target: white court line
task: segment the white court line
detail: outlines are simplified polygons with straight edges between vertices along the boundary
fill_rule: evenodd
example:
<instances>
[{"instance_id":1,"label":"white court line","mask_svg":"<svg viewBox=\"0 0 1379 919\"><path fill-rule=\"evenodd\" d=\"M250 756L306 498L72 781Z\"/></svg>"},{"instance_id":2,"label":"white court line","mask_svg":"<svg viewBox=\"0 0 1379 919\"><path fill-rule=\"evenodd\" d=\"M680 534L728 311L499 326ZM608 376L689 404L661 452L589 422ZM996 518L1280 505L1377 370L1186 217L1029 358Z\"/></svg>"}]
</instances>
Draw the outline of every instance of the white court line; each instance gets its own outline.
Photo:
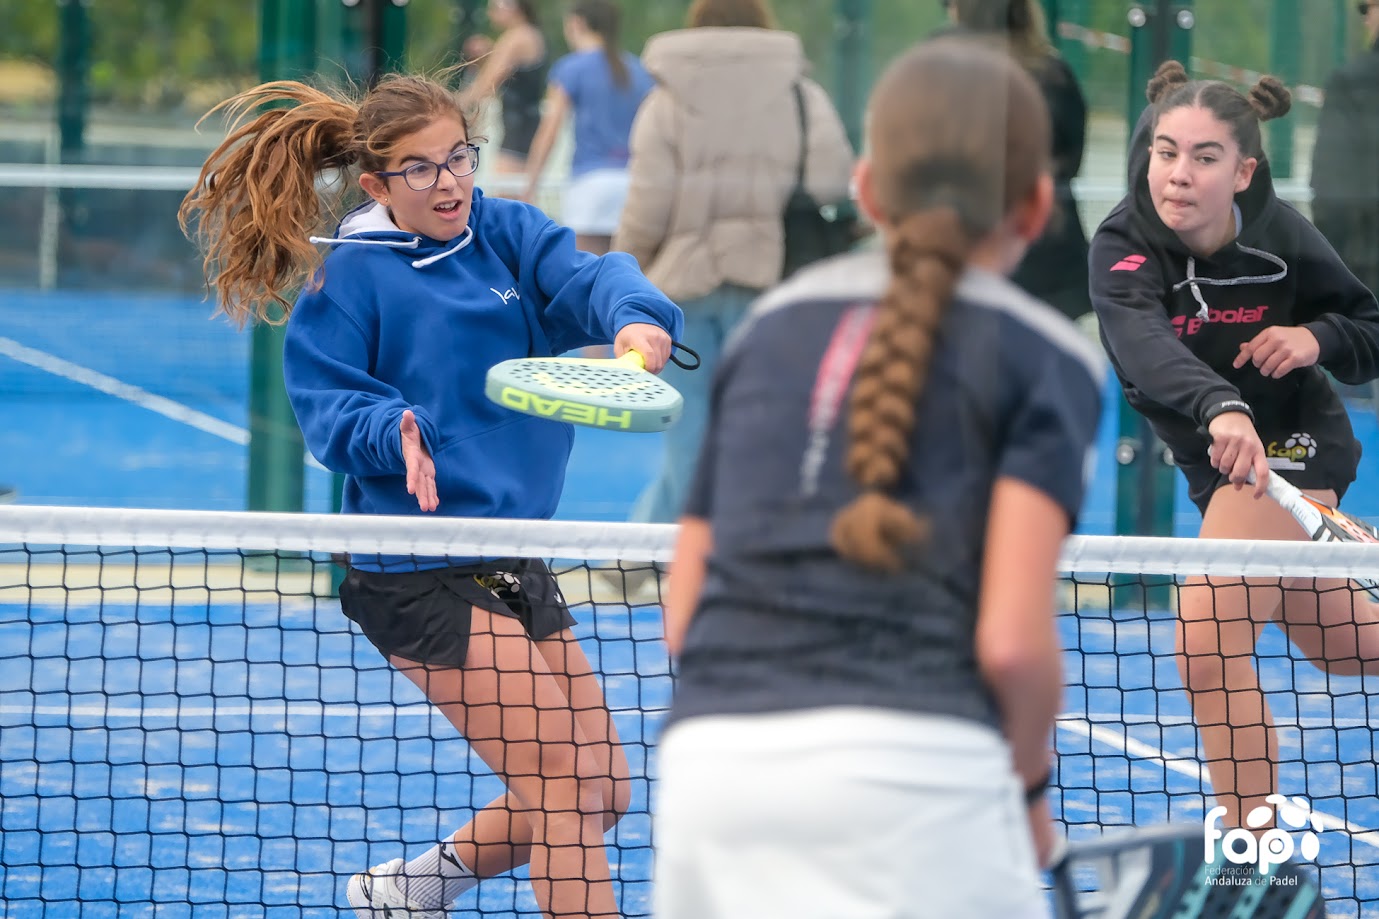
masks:
<instances>
[{"instance_id":1,"label":"white court line","mask_svg":"<svg viewBox=\"0 0 1379 919\"><path fill-rule=\"evenodd\" d=\"M1210 782L1206 767L1193 758L1171 754L1103 725L1096 725L1080 718L1060 717L1057 722L1058 728L1121 750L1134 757L1158 763L1166 769L1192 778L1209 786ZM1323 829L1344 831L1355 840L1379 850L1379 832L1370 831L1320 810L1312 810Z\"/></svg>"},{"instance_id":2,"label":"white court line","mask_svg":"<svg viewBox=\"0 0 1379 919\"><path fill-rule=\"evenodd\" d=\"M104 374L19 343L12 339L0 336L0 354L60 377L85 385L194 428L242 446L249 445L250 433L247 429L237 426ZM326 469L308 453L304 457L305 462L313 468Z\"/></svg>"}]
</instances>

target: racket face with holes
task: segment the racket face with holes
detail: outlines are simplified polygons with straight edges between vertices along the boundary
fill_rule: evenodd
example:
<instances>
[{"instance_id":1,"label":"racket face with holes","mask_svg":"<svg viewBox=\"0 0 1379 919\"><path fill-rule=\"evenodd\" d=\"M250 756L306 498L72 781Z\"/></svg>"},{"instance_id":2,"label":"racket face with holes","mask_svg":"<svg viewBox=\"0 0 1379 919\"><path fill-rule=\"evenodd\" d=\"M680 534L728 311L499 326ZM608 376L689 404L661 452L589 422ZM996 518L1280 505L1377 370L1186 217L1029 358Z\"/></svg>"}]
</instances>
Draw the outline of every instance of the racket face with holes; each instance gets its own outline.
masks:
<instances>
[{"instance_id":1,"label":"racket face with holes","mask_svg":"<svg viewBox=\"0 0 1379 919\"><path fill-rule=\"evenodd\" d=\"M676 389L628 359L553 358L521 358L501 362L490 369L486 381L486 395L491 401L515 411L552 420L609 430L632 432L655 432L665 430L677 420L683 408L683 398Z\"/></svg>"}]
</instances>

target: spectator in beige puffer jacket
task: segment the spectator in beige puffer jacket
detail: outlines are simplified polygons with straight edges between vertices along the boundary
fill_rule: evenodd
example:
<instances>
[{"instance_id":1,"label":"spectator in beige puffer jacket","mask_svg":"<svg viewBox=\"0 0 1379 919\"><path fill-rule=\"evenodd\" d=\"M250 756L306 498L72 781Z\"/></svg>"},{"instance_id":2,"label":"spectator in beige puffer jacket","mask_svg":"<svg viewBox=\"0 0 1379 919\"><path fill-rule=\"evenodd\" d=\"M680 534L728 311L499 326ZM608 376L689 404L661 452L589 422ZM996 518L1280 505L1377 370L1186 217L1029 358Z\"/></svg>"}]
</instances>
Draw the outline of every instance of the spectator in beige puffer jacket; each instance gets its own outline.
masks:
<instances>
[{"instance_id":1,"label":"spectator in beige puffer jacket","mask_svg":"<svg viewBox=\"0 0 1379 919\"><path fill-rule=\"evenodd\" d=\"M640 522L671 522L678 518L706 422L710 382L725 339L758 292L780 281L783 252L782 212L794 182L802 146L793 85L801 84L807 121L805 186L817 201L828 204L845 200L854 154L838 113L825 90L806 76L809 66L798 35L776 29L766 0L696 0L688 11L688 28L652 36L643 49L643 64L658 82L638 111L631 138L630 188L612 248L633 253L649 278L682 307L685 318L683 342L700 354L704 366L691 373L669 366L662 375L685 396L684 414L666 434L660 474L639 497L631 518Z\"/></svg>"}]
</instances>

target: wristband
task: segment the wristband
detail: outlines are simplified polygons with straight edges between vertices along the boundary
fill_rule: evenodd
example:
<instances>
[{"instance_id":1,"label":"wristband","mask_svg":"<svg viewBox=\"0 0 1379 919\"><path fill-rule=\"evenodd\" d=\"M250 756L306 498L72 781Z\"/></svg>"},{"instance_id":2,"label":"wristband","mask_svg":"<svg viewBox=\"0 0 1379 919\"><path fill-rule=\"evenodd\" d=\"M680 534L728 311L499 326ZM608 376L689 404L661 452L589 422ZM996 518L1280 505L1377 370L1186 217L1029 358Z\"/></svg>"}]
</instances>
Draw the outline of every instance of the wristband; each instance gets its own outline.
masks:
<instances>
[{"instance_id":1,"label":"wristband","mask_svg":"<svg viewBox=\"0 0 1379 919\"><path fill-rule=\"evenodd\" d=\"M1024 795L1027 806L1031 806L1038 802L1044 795L1050 786L1052 779L1052 768L1041 779L1025 789Z\"/></svg>"},{"instance_id":2,"label":"wristband","mask_svg":"<svg viewBox=\"0 0 1379 919\"><path fill-rule=\"evenodd\" d=\"M1229 412L1240 412L1246 414L1253 424L1255 419L1249 404L1239 399L1229 399L1215 403L1203 413L1202 427L1207 428L1216 417Z\"/></svg>"}]
</instances>

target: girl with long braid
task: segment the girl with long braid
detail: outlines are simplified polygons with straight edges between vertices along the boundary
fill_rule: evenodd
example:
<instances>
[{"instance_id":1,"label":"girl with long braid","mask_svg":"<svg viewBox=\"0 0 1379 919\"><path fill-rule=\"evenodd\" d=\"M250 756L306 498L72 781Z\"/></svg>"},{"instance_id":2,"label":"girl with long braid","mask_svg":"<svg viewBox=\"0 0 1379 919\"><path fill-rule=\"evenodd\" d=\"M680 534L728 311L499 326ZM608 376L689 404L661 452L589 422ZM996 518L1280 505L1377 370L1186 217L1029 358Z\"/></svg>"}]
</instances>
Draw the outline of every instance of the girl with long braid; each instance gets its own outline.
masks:
<instances>
[{"instance_id":1,"label":"girl with long braid","mask_svg":"<svg viewBox=\"0 0 1379 919\"><path fill-rule=\"evenodd\" d=\"M725 355L714 382L709 423L670 570L665 629L680 675L662 743L656 819L656 910L661 919L740 917L1043 917L1048 911L1037 873L1053 847L1053 827L1043 794L1050 777L1052 725L1063 687L1054 606L1055 560L1083 499L1085 461L1099 418L1102 359L1067 319L1005 278L1043 228L1052 207L1049 116L1037 85L1012 57L968 38L945 37L920 45L890 65L871 94L866 153L856 170L859 205L880 230L885 252L844 255L805 270L758 301Z\"/></svg>"}]
</instances>

